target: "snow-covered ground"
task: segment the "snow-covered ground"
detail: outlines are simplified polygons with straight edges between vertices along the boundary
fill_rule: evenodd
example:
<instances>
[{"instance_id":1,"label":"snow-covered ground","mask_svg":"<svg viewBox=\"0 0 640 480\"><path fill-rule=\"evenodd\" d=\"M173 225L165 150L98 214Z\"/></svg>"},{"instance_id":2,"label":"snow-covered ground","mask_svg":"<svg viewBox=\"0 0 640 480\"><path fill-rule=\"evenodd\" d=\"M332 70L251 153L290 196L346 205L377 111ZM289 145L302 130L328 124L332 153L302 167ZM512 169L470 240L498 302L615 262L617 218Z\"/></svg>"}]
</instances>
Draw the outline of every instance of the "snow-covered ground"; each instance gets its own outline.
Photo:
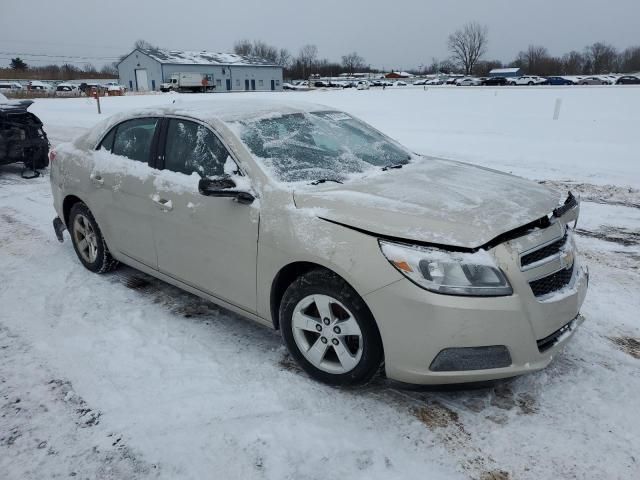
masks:
<instances>
[{"instance_id":1,"label":"snow-covered ground","mask_svg":"<svg viewBox=\"0 0 640 480\"><path fill-rule=\"evenodd\" d=\"M444 390L436 389L406 390L379 378L364 390L335 389L313 382L289 360L278 334L133 270L124 267L110 275L96 276L82 268L69 241L59 245L50 224L54 215L47 177L22 181L17 166L0 167L0 479L80 478L293 479L337 478L388 479L438 478L515 479L582 478L640 478L640 319L640 135L640 88L524 88L520 89L410 88L400 89L241 94L255 97L280 95L327 104L354 113L419 152L490 166L581 193L584 200L577 239L591 270L591 286L583 310L586 322L565 350L545 371L479 389ZM38 99L31 109L40 116L54 145L80 133L99 120L93 99ZM103 116L133 107L203 99L201 95L167 95L102 98ZM211 94L205 98L224 102L228 96ZM552 120L558 99L561 105L558 120Z\"/></svg>"}]
</instances>

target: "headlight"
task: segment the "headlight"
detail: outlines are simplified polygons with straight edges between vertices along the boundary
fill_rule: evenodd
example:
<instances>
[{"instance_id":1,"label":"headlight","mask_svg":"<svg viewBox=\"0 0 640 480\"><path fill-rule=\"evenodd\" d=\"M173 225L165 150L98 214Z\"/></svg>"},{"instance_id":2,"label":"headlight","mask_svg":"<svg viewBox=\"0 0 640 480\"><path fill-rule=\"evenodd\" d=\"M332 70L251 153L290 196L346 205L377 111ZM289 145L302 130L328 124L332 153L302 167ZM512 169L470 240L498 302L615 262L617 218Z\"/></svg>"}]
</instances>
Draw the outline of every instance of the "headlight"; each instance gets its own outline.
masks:
<instances>
[{"instance_id":1,"label":"headlight","mask_svg":"<svg viewBox=\"0 0 640 480\"><path fill-rule=\"evenodd\" d=\"M383 254L396 269L419 286L433 292L444 294L475 296L502 296L511 295L513 291L505 275L496 265L492 257L484 249L474 253L449 252L438 249L401 244L380 240L379 244Z\"/></svg>"}]
</instances>

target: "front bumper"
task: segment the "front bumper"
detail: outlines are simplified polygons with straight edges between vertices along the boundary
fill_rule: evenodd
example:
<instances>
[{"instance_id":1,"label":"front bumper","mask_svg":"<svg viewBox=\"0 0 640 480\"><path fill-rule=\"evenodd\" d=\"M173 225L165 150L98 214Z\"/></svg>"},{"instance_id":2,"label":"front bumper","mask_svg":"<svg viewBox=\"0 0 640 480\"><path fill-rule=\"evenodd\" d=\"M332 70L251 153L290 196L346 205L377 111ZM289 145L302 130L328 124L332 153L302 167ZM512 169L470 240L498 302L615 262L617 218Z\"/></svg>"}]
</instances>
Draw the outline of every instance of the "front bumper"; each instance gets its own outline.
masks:
<instances>
[{"instance_id":1,"label":"front bumper","mask_svg":"<svg viewBox=\"0 0 640 480\"><path fill-rule=\"evenodd\" d=\"M584 320L578 313L585 297L588 283L588 271L576 259L574 276L569 287L557 295L540 300L533 296L528 286L516 289L513 295L506 297L483 298L441 295L424 290L404 278L365 296L365 300L377 321L384 347L386 373L389 378L411 384L445 384L484 381L515 376L545 368ZM510 366L478 370L433 371L430 367L440 352L447 348L506 346L512 360Z\"/></svg>"}]
</instances>

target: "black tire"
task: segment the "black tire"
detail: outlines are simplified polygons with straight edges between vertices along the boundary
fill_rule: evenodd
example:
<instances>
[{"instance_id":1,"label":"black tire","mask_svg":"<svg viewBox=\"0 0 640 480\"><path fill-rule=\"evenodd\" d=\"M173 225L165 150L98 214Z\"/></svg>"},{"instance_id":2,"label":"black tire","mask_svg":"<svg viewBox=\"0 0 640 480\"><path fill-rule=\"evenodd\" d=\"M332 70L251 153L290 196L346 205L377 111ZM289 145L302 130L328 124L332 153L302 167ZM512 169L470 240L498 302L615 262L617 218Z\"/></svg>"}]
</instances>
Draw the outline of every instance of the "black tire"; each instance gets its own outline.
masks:
<instances>
[{"instance_id":1,"label":"black tire","mask_svg":"<svg viewBox=\"0 0 640 480\"><path fill-rule=\"evenodd\" d=\"M294 281L285 292L279 309L280 328L284 341L291 355L304 370L313 378L327 384L341 386L360 386L369 382L378 371L383 360L383 349L381 337L374 319L366 304L354 289L338 275L328 270L322 269L316 269L305 274ZM295 307L304 298L314 294L330 296L342 303L352 314L362 332L362 354L359 361L354 368L343 374L329 373L317 368L305 358L295 341L293 332L292 319Z\"/></svg>"},{"instance_id":2,"label":"black tire","mask_svg":"<svg viewBox=\"0 0 640 480\"><path fill-rule=\"evenodd\" d=\"M74 248L79 259L84 266L89 270L95 273L102 274L113 270L118 266L119 262L112 257L110 253L100 229L93 215L87 206L81 202L77 202L72 206L67 227L71 237ZM90 224L95 234L97 247L96 259L92 262L87 261L80 252L76 235L74 233L74 223L76 218L81 215L87 219Z\"/></svg>"}]
</instances>

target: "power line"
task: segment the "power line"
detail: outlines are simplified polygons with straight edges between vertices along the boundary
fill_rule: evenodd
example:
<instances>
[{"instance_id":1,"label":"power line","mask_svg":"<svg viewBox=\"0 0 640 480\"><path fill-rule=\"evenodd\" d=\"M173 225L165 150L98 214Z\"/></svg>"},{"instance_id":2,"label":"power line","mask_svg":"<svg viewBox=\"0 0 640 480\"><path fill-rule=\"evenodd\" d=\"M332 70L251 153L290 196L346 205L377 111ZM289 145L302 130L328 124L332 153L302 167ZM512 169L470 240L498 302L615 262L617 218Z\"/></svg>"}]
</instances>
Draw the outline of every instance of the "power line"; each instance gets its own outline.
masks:
<instances>
[{"instance_id":1,"label":"power line","mask_svg":"<svg viewBox=\"0 0 640 480\"><path fill-rule=\"evenodd\" d=\"M121 57L90 57L84 56L62 55L42 54L24 53L1 51L0 50L0 54L20 56L20 55L25 56L39 57L56 58L84 59L85 60L116 60Z\"/></svg>"},{"instance_id":2,"label":"power line","mask_svg":"<svg viewBox=\"0 0 640 480\"><path fill-rule=\"evenodd\" d=\"M29 63L38 62L46 62L49 64L55 63L50 60L46 59L22 59ZM80 64L84 65L92 62L84 61L78 61L68 60L63 63L72 64ZM16 57L0 57L0 60L14 60L12 59Z\"/></svg>"}]
</instances>

